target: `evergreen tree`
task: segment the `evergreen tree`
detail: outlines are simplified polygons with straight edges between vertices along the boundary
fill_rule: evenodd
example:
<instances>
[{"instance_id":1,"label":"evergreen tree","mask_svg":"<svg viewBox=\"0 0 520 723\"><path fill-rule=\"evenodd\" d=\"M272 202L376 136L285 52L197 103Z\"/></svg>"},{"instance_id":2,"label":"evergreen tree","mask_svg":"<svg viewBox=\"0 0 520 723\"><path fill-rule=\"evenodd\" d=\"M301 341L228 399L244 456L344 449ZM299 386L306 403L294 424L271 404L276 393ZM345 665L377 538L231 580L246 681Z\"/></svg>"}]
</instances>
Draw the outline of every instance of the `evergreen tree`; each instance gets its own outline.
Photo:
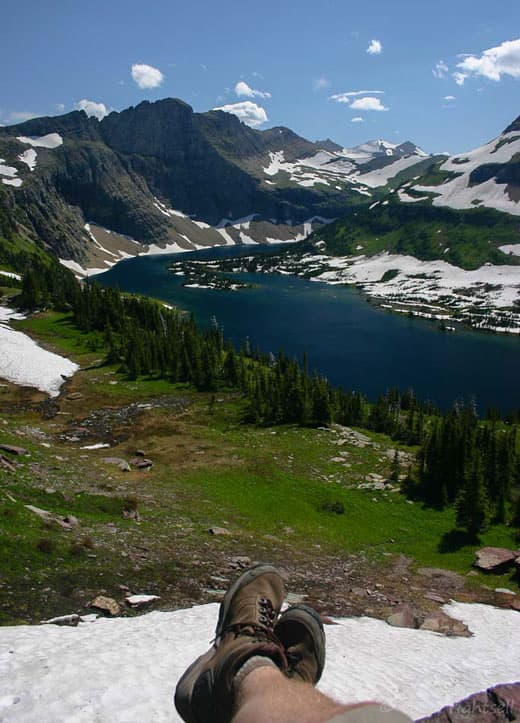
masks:
<instances>
[{"instance_id":1,"label":"evergreen tree","mask_svg":"<svg viewBox=\"0 0 520 723\"><path fill-rule=\"evenodd\" d=\"M458 526L466 530L472 538L477 539L479 533L485 530L489 522L489 505L482 472L482 464L479 456L477 456L474 461L466 476L466 481L457 498L456 503L456 521Z\"/></svg>"}]
</instances>

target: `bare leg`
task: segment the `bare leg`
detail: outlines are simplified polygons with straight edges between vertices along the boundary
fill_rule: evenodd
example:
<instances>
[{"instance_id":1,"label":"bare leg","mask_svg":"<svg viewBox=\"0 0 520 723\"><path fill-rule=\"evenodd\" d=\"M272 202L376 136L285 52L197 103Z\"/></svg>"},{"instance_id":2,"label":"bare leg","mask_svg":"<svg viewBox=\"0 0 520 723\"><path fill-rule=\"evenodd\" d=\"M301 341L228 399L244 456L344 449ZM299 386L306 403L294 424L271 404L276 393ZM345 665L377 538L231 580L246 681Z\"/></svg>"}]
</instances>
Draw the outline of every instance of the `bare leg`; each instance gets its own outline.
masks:
<instances>
[{"instance_id":1,"label":"bare leg","mask_svg":"<svg viewBox=\"0 0 520 723\"><path fill-rule=\"evenodd\" d=\"M238 688L233 723L300 723L321 723L329 720L340 713L359 706L339 704L318 691L310 684L288 679L277 668L265 666L254 669L243 679Z\"/></svg>"}]
</instances>

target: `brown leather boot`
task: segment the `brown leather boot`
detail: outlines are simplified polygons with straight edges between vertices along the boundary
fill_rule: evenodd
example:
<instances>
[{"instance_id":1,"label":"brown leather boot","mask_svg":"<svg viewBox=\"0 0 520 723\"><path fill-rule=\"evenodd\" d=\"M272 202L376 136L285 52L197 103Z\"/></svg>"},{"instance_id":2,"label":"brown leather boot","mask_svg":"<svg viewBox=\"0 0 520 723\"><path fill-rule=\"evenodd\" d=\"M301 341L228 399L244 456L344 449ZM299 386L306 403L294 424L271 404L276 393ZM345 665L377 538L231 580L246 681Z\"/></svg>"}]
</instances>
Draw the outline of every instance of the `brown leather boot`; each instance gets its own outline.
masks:
<instances>
[{"instance_id":1,"label":"brown leather boot","mask_svg":"<svg viewBox=\"0 0 520 723\"><path fill-rule=\"evenodd\" d=\"M325 635L323 625L319 614L311 608L303 605L297 605L285 611L280 617L274 628L274 632L284 647L288 665L287 674L290 678L315 685L320 679L325 663Z\"/></svg>"},{"instance_id":2,"label":"brown leather boot","mask_svg":"<svg viewBox=\"0 0 520 723\"><path fill-rule=\"evenodd\" d=\"M221 605L214 643L208 652L199 657L186 671L177 684L175 695L175 704L178 712L186 723L206 723L211 720L217 723L227 723L233 716L234 699L233 680L237 672L248 659L254 656L268 657L284 672L288 670L283 647L272 632L284 598L283 581L277 570L269 565L258 565L242 574L228 590Z\"/></svg>"}]
</instances>

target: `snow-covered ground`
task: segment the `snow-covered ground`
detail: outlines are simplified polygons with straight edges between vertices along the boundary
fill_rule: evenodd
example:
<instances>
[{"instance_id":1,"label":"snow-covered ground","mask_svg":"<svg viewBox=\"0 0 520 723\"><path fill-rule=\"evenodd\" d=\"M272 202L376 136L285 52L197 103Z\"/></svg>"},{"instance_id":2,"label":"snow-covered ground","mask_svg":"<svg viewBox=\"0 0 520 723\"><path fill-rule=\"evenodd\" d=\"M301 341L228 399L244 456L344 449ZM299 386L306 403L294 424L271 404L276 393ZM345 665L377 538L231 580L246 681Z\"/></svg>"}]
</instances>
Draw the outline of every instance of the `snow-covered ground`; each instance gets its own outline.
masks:
<instances>
[{"instance_id":1,"label":"snow-covered ground","mask_svg":"<svg viewBox=\"0 0 520 723\"><path fill-rule=\"evenodd\" d=\"M30 145L33 147L39 147L49 149L55 149L63 144L63 138L57 133L51 133L44 136L34 137L27 137L23 136L17 137L18 141L24 144Z\"/></svg>"},{"instance_id":2,"label":"snow-covered ground","mask_svg":"<svg viewBox=\"0 0 520 723\"><path fill-rule=\"evenodd\" d=\"M417 191L435 194L433 201L433 206L446 206L456 209L465 209L481 206L489 207L512 214L520 215L520 203L509 195L507 184L500 184L493 178L479 184L470 183L471 172L481 166L488 164L504 164L510 162L514 156L520 152L520 135L517 131L502 135L488 143L470 152L456 156L451 157L440 166L440 170L460 174L438 186L417 185L412 188Z\"/></svg>"},{"instance_id":3,"label":"snow-covered ground","mask_svg":"<svg viewBox=\"0 0 520 723\"><path fill-rule=\"evenodd\" d=\"M34 387L48 394L52 397L57 396L65 377L71 377L77 370L79 366L68 359L43 349L27 335L11 328L8 323L10 319L20 319L24 317L8 308L0 306L0 377L19 385Z\"/></svg>"},{"instance_id":4,"label":"snow-covered ground","mask_svg":"<svg viewBox=\"0 0 520 723\"><path fill-rule=\"evenodd\" d=\"M0 627L0 720L4 723L117 723L168 722L180 720L173 706L173 692L178 679L193 659L207 649L214 633L218 609L216 603L167 613L154 612L135 618L101 619L72 628L49 625ZM344 703L375 699L400 709L415 718L429 714L472 693L495 684L516 681L519 671L520 613L478 604L452 603L444 607L447 613L467 623L474 634L472 638L449 638L430 632L392 627L381 621L369 618L346 618L326 627L327 659L319 689Z\"/></svg>"},{"instance_id":5,"label":"snow-covered ground","mask_svg":"<svg viewBox=\"0 0 520 723\"><path fill-rule=\"evenodd\" d=\"M21 281L21 275L13 272L3 271L5 270L0 270L0 276L3 276L9 278L15 279L19 281Z\"/></svg>"},{"instance_id":6,"label":"snow-covered ground","mask_svg":"<svg viewBox=\"0 0 520 723\"><path fill-rule=\"evenodd\" d=\"M353 284L361 287L369 296L391 302L384 307L397 311L442 320L446 318L442 311L448 309L454 314L453 320L471 324L478 328L520 334L520 311L509 311L520 299L520 266L495 265L487 264L478 269L470 271L452 265L442 260L424 261L411 257L384 252L374 256L331 257L321 254L306 254L297 263L283 264L268 270L278 272L290 272L313 277L312 280L333 284ZM442 307L431 313L411 310L418 301L421 306L438 305ZM392 279L382 282L383 274L390 271L397 272ZM407 304L404 309L398 305Z\"/></svg>"}]
</instances>

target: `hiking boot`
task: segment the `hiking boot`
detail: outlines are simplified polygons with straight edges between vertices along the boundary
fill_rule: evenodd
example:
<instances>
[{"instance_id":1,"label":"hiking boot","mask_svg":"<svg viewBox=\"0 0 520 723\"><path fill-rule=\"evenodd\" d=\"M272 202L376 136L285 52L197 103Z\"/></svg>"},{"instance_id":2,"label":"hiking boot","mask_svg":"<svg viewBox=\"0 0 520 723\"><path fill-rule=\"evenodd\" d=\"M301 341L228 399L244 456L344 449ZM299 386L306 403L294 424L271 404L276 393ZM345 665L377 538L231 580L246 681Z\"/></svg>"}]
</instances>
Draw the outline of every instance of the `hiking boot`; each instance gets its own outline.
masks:
<instances>
[{"instance_id":1,"label":"hiking boot","mask_svg":"<svg viewBox=\"0 0 520 723\"><path fill-rule=\"evenodd\" d=\"M273 629L282 604L284 595L282 578L274 567L267 565L259 565L243 573L228 590L221 604L214 642L210 650L198 658L186 671L177 684L175 695L175 705L178 712L186 723L204 723L208 721L224 723L232 719L234 703L233 681L237 672L248 659L255 656L267 657L286 674L287 664L283 647L274 634Z\"/></svg>"},{"instance_id":2,"label":"hiking boot","mask_svg":"<svg viewBox=\"0 0 520 723\"><path fill-rule=\"evenodd\" d=\"M280 617L274 629L275 634L284 647L288 665L287 674L290 678L315 685L319 680L322 674L325 662L325 635L323 625L319 614L311 608L303 605L297 605L285 611Z\"/></svg>"}]
</instances>

